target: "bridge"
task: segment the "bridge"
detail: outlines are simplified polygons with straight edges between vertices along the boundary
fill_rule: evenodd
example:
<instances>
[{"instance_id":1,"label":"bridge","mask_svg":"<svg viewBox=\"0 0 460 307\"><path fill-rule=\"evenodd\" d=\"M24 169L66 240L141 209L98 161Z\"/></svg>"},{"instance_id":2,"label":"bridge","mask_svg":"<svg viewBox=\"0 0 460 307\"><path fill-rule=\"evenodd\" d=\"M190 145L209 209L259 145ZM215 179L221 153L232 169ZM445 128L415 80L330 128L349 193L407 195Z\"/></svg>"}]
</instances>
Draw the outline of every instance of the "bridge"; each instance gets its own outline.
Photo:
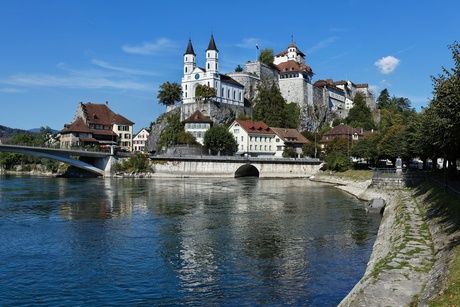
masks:
<instances>
[{"instance_id":1,"label":"bridge","mask_svg":"<svg viewBox=\"0 0 460 307\"><path fill-rule=\"evenodd\" d=\"M104 152L99 152L80 150L58 149L43 147L39 147L15 145L0 144L0 152L7 152L27 155L42 158L59 161L84 170L103 176L110 173L110 168L113 163L113 157L110 153ZM75 158L79 156L79 160Z\"/></svg>"},{"instance_id":2,"label":"bridge","mask_svg":"<svg viewBox=\"0 0 460 307\"><path fill-rule=\"evenodd\" d=\"M299 159L289 158L259 157L219 156L176 156L158 155L150 157L154 164L153 168L156 176L187 177L238 177L251 176L271 178L282 177L282 178L307 177L311 176L317 173L323 163L319 159L303 158Z\"/></svg>"},{"instance_id":3,"label":"bridge","mask_svg":"<svg viewBox=\"0 0 460 307\"><path fill-rule=\"evenodd\" d=\"M317 173L321 165L321 161L317 159L304 158L300 159L289 158L222 156L165 156L158 155L149 157L153 163L153 170L156 176L163 177L242 177L246 176L267 177L308 177ZM110 153L81 150L61 149L16 145L0 144L0 152L8 152L28 155L36 157L59 161L84 170L103 176L111 176L111 168L118 158L122 158L129 155L115 155Z\"/></svg>"}]
</instances>

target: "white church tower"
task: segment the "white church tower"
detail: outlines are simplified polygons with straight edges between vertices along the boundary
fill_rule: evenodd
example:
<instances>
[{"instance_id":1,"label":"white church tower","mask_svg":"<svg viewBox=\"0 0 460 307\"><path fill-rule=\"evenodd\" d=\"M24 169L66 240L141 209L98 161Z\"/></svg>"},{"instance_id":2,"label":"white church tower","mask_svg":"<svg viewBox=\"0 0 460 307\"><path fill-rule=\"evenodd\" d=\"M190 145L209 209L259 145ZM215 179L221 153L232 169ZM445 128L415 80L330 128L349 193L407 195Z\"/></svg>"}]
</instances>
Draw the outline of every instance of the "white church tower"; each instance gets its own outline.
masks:
<instances>
[{"instance_id":1,"label":"white church tower","mask_svg":"<svg viewBox=\"0 0 460 307\"><path fill-rule=\"evenodd\" d=\"M218 49L217 49L213 35L212 34L206 52L206 71L210 73L217 73L218 69Z\"/></svg>"},{"instance_id":2,"label":"white church tower","mask_svg":"<svg viewBox=\"0 0 460 307\"><path fill-rule=\"evenodd\" d=\"M190 38L187 46L186 51L184 54L184 75L191 74L194 69L196 65L196 54L195 54L191 40Z\"/></svg>"}]
</instances>

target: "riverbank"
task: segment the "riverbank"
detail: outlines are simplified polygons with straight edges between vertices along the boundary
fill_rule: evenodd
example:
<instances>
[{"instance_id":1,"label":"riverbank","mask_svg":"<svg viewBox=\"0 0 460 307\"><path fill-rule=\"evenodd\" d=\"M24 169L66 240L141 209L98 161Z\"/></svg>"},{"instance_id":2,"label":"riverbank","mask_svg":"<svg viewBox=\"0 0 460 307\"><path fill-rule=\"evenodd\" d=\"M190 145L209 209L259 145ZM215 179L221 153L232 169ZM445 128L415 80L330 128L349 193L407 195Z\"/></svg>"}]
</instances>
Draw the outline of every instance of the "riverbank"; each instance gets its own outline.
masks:
<instances>
[{"instance_id":1,"label":"riverbank","mask_svg":"<svg viewBox=\"0 0 460 307\"><path fill-rule=\"evenodd\" d=\"M356 196L360 199L367 200L377 197L385 199L386 205L377 237L365 273L361 279L342 301L339 306L426 306L434 302L443 306L458 302L458 275L455 268L459 265L460 253L459 248L451 249L460 239L459 229L460 223L460 218L455 222L451 221L452 217L460 217L460 209L452 204L452 198L438 195L433 198L433 185L425 183L410 189L375 189L370 186L371 180L367 178L353 178L334 174L320 173L312 180L334 184L338 188ZM446 215L446 204L458 211L456 215L451 212Z\"/></svg>"}]
</instances>

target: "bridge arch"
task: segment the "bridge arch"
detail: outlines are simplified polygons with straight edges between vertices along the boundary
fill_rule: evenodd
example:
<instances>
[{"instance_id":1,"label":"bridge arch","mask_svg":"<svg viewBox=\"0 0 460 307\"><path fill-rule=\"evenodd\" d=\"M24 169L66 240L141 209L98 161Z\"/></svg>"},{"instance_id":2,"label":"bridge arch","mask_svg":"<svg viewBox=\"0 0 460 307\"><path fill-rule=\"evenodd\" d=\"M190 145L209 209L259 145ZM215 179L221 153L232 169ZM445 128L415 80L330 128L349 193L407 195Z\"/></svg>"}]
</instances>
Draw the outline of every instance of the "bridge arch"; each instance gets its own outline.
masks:
<instances>
[{"instance_id":1,"label":"bridge arch","mask_svg":"<svg viewBox=\"0 0 460 307\"><path fill-rule=\"evenodd\" d=\"M243 177L259 177L259 170L253 165L249 164L245 164L241 166L235 171L234 177L236 178Z\"/></svg>"}]
</instances>

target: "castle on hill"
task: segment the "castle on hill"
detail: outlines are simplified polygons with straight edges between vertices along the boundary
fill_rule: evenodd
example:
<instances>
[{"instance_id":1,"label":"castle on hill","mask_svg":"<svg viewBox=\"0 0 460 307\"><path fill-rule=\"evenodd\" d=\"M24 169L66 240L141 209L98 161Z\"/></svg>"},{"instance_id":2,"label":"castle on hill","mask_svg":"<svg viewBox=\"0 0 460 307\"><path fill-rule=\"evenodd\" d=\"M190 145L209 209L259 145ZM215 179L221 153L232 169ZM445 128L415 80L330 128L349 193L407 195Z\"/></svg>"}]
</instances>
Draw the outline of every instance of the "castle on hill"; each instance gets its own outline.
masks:
<instances>
[{"instance_id":1,"label":"castle on hill","mask_svg":"<svg viewBox=\"0 0 460 307\"><path fill-rule=\"evenodd\" d=\"M314 84L312 80L314 74L312 69L307 63L306 55L297 46L293 41L288 45L287 49L275 55L272 66L258 61L247 61L242 71L224 74L219 71L219 52L213 35L211 35L209 43L205 53L205 67L197 66L197 57L191 40L189 40L184 54L183 75L181 84L183 93L181 109L181 119L186 120L197 111L213 120L222 121L222 116L229 112L234 116L240 114L250 115L251 111L251 103L257 95L257 88L263 82L274 84L280 89L281 94L287 103L295 103L299 105L301 112L301 128L307 129L319 124L313 122L318 120L318 114L313 114L319 110L324 110L324 117L331 121L335 118L345 118L353 105L353 98L358 91L363 94L369 107L375 110L375 100L367 84L356 84L350 81L317 80ZM197 99L196 90L198 85L205 85L214 89L216 96L204 101Z\"/></svg>"}]
</instances>

